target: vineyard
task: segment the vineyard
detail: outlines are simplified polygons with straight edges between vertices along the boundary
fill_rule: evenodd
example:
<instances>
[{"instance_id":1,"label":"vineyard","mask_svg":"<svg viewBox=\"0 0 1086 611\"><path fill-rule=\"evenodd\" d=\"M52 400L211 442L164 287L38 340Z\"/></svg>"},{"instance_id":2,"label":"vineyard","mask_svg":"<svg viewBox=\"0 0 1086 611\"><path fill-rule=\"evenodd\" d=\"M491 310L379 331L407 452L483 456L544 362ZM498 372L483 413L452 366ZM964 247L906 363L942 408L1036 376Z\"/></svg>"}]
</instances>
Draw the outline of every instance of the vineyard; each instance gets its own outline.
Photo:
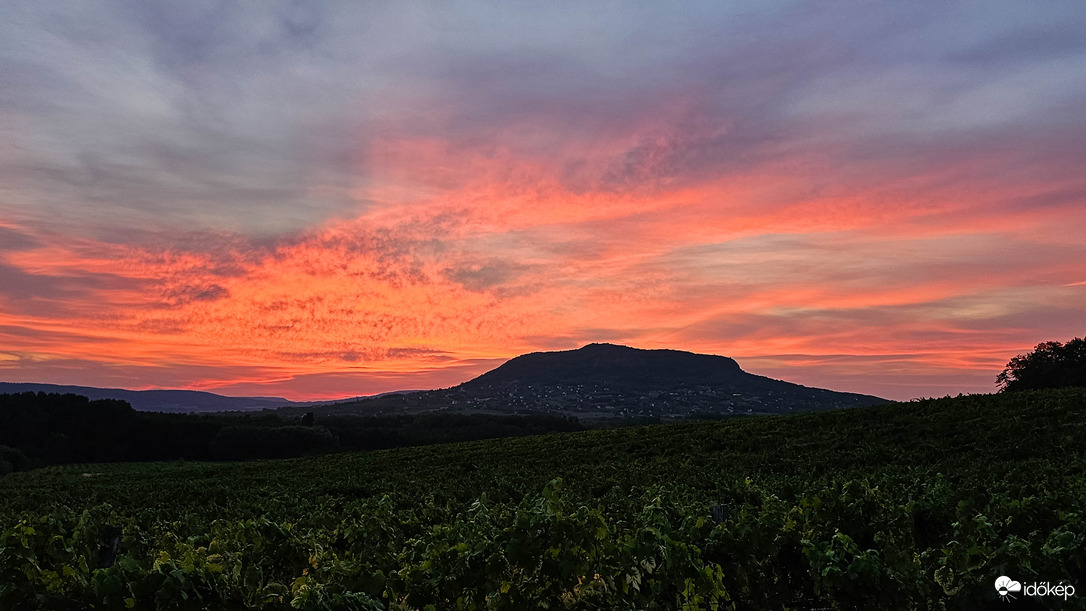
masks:
<instances>
[{"instance_id":1,"label":"vineyard","mask_svg":"<svg viewBox=\"0 0 1086 611\"><path fill-rule=\"evenodd\" d=\"M13 473L0 480L0 610L13 609L653 609L1086 609L1086 456L1086 388L959 397L830 412L577 432L296 459L225 463L84 464ZM1021 582L1069 583L1080 590L1070 598L1019 595L1009 603L1000 602L992 583L1003 574Z\"/></svg>"}]
</instances>

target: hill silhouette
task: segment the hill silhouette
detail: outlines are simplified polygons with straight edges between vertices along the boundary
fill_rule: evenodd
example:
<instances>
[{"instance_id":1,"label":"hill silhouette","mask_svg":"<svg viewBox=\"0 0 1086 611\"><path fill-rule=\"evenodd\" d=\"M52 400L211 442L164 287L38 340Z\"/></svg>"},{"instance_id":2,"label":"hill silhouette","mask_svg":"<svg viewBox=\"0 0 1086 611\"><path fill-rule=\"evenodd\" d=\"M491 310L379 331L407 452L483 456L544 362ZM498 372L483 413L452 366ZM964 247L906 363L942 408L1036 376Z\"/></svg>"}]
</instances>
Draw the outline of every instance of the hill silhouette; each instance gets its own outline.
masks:
<instances>
[{"instance_id":1,"label":"hill silhouette","mask_svg":"<svg viewBox=\"0 0 1086 611\"><path fill-rule=\"evenodd\" d=\"M531 353L515 357L495 369L452 388L400 394L316 408L317 413L351 413L374 414L414 413L439 410L492 413L530 413L575 416L584 419L639 418L670 419L748 414L775 414L880 404L889 402L878 397L813 388L747 373L732 358L665 349L649 350L596 342L575 350Z\"/></svg>"},{"instance_id":2,"label":"hill silhouette","mask_svg":"<svg viewBox=\"0 0 1086 611\"><path fill-rule=\"evenodd\" d=\"M662 390L670 386L689 384L731 384L742 380L747 375L732 358L699 354L669 349L647 350L605 343L593 343L576 350L530 353L513 358L497 368L461 385L464 389L495 388L510 388L532 383L605 384L629 389Z\"/></svg>"}]
</instances>

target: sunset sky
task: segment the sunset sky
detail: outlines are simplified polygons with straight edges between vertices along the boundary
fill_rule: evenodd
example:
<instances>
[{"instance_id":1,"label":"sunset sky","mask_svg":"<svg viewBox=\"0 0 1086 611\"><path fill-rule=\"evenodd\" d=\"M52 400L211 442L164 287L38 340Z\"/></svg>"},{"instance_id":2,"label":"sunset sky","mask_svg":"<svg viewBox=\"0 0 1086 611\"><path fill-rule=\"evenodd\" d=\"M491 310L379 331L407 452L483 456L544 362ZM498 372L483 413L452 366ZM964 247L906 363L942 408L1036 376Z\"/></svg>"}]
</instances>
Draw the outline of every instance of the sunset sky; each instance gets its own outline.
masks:
<instances>
[{"instance_id":1,"label":"sunset sky","mask_svg":"<svg viewBox=\"0 0 1086 611\"><path fill-rule=\"evenodd\" d=\"M319 399L455 385L522 353L602 342L730 355L747 371L809 385L900 399L995 390L995 377L1011 357L1044 342L1086 335L1086 2L569 2L5 3L0 9L0 380L133 388L190 388L229 394Z\"/></svg>"}]
</instances>

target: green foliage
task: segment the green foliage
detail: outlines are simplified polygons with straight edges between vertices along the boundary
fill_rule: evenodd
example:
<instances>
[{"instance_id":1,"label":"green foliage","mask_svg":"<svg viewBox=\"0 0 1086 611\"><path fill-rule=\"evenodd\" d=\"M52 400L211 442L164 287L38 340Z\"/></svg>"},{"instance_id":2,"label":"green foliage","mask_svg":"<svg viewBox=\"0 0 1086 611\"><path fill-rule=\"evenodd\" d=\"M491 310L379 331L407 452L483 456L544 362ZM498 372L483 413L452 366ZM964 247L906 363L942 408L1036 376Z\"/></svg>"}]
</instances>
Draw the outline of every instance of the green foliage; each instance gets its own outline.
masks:
<instances>
[{"instance_id":1,"label":"green foliage","mask_svg":"<svg viewBox=\"0 0 1086 611\"><path fill-rule=\"evenodd\" d=\"M834 413L596 431L355 454L244 463L157 463L52 467L8 475L0 481L0 609L479 609L974 609L997 603L992 581L1003 573L1021 581L1080 582L1086 571L1086 468L1081 442L1086 436L1086 390L1076 389L943 399ZM102 533L113 527L123 532L117 562L99 567ZM1032 599L1016 601L1026 607L1081 608L1081 600ZM726 505L719 524L709 508Z\"/></svg>"},{"instance_id":2,"label":"green foliage","mask_svg":"<svg viewBox=\"0 0 1086 611\"><path fill-rule=\"evenodd\" d=\"M330 451L335 448L336 444L331 432L323 426L301 426L296 425L271 427L253 426L226 426L220 429L210 444L211 456L228 458L236 456L270 458L284 458Z\"/></svg>"}]
</instances>

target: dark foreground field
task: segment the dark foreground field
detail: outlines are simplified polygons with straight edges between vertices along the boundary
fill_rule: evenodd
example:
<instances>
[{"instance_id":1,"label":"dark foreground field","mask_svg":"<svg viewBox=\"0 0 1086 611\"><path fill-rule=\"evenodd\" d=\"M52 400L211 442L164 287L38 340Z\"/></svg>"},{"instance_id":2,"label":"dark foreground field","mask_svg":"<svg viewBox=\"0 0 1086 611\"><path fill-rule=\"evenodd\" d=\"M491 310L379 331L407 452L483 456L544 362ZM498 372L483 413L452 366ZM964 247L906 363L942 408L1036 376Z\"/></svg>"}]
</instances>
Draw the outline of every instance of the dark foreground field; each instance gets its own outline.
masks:
<instances>
[{"instance_id":1,"label":"dark foreground field","mask_svg":"<svg viewBox=\"0 0 1086 611\"><path fill-rule=\"evenodd\" d=\"M235 463L141 463L54 467L12 474L0 480L0 609L566 609L871 609L1084 608L1086 597L1086 459L1086 389L963 397L823 413L592 431L288 460ZM999 600L992 583L1002 574L1022 583L1071 584L1079 589L1072 597L1017 595L1009 604Z\"/></svg>"}]
</instances>

